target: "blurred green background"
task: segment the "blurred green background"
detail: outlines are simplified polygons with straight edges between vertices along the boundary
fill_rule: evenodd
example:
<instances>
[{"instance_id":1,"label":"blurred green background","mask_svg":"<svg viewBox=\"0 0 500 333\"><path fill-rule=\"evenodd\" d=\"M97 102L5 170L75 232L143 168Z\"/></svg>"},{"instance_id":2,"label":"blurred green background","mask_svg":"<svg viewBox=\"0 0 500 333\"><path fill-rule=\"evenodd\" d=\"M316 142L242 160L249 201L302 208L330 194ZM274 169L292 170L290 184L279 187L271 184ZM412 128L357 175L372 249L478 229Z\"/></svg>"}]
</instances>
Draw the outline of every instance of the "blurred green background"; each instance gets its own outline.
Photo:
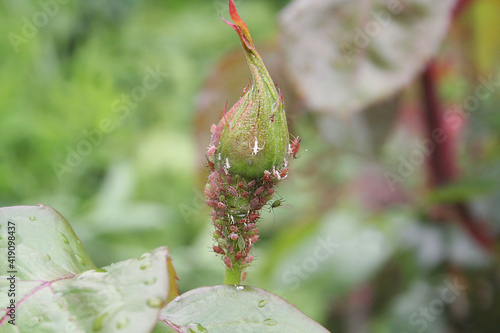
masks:
<instances>
[{"instance_id":1,"label":"blurred green background","mask_svg":"<svg viewBox=\"0 0 500 333\"><path fill-rule=\"evenodd\" d=\"M311 4L306 11L287 1L240 0L235 2L272 74L285 96L291 132L303 138L298 159L292 161L289 179L281 184L277 194L288 204L263 214L254 262L246 282L282 296L333 332L497 332L500 325L500 278L498 236L500 229L500 118L499 114L500 46L498 39L500 7L496 1L472 1L448 27L440 22L447 19L450 7L432 11L432 1L408 10L408 21L398 21L394 31L420 37L408 43L406 53L375 45L384 33L374 34L371 46L361 47L355 62L394 74L371 81L369 71L359 85L386 88L374 93L356 90L349 97L358 106L330 104L328 97L358 86L349 78L361 67L324 61L329 72L347 75L333 83L301 60L325 54L295 40L318 41L318 45L329 45L322 37L355 30L363 4L353 1L326 12ZM250 78L236 33L218 18L228 16L224 0L23 1L1 0L0 5L0 191L0 206L44 204L55 208L70 222L98 267L129 258L167 244L179 277L180 292L203 286L221 284L225 264L212 252L212 228L202 189L208 174L204 154L209 141L210 125L217 122L224 103L234 104ZM433 179L432 155L413 163L410 172L394 183L388 175L400 175L401 160L409 161L424 139L429 119L420 74L428 58L434 55L438 98L443 111L462 105L461 112L451 113L459 126L444 129L449 136L444 154L453 159L443 182ZM483 81L491 78L490 93L468 109L467 102ZM434 28L447 34L443 42L432 34ZM420 57L411 47L430 50ZM409 29L420 22L428 29ZM372 11L384 6L375 0Z\"/></svg>"}]
</instances>

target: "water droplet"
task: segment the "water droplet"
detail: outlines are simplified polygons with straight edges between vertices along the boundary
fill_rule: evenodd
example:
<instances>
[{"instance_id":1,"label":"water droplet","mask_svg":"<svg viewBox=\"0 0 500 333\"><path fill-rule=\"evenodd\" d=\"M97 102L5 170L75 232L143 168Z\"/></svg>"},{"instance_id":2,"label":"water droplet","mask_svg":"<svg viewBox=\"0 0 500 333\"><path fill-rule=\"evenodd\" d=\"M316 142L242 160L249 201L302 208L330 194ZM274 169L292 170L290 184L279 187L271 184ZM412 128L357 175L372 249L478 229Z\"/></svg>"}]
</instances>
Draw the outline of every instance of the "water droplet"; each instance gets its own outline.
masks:
<instances>
[{"instance_id":1,"label":"water droplet","mask_svg":"<svg viewBox=\"0 0 500 333\"><path fill-rule=\"evenodd\" d=\"M240 291L244 289L244 286L236 286L236 289Z\"/></svg>"},{"instance_id":2,"label":"water droplet","mask_svg":"<svg viewBox=\"0 0 500 333\"><path fill-rule=\"evenodd\" d=\"M267 301L265 300L261 300L260 302L259 300L258 307L262 308L263 307L267 304Z\"/></svg>"},{"instance_id":3,"label":"water droplet","mask_svg":"<svg viewBox=\"0 0 500 333\"><path fill-rule=\"evenodd\" d=\"M264 321L264 325L265 324L269 326L275 326L277 323L277 321L273 319L269 318L270 319L265 319Z\"/></svg>"},{"instance_id":4,"label":"water droplet","mask_svg":"<svg viewBox=\"0 0 500 333\"><path fill-rule=\"evenodd\" d=\"M181 300L181 298L182 297L178 296L176 297L175 297L173 301L177 302Z\"/></svg>"},{"instance_id":5,"label":"water droplet","mask_svg":"<svg viewBox=\"0 0 500 333\"><path fill-rule=\"evenodd\" d=\"M116 327L119 329L121 329L125 327L129 324L129 319L127 318L125 318L117 322Z\"/></svg>"},{"instance_id":6,"label":"water droplet","mask_svg":"<svg viewBox=\"0 0 500 333\"><path fill-rule=\"evenodd\" d=\"M151 285L155 283L156 283L157 279L156 277L152 277L151 279L145 281L144 284L147 285Z\"/></svg>"},{"instance_id":7,"label":"water droplet","mask_svg":"<svg viewBox=\"0 0 500 333\"><path fill-rule=\"evenodd\" d=\"M86 264L85 261L80 255L76 254L75 255L75 256L81 265L85 265Z\"/></svg>"},{"instance_id":8,"label":"water droplet","mask_svg":"<svg viewBox=\"0 0 500 333\"><path fill-rule=\"evenodd\" d=\"M103 326L105 318L106 319L108 315L108 313L106 312L96 317L96 319L94 320L92 328L94 332L101 330Z\"/></svg>"},{"instance_id":9,"label":"water droplet","mask_svg":"<svg viewBox=\"0 0 500 333\"><path fill-rule=\"evenodd\" d=\"M163 302L161 298L157 297L153 297L155 298L152 298L147 301L147 305L154 308L158 308L162 306Z\"/></svg>"},{"instance_id":10,"label":"water droplet","mask_svg":"<svg viewBox=\"0 0 500 333\"><path fill-rule=\"evenodd\" d=\"M35 221L36 219L36 217L34 216L32 216L30 217L29 218L30 221Z\"/></svg>"},{"instance_id":11,"label":"water droplet","mask_svg":"<svg viewBox=\"0 0 500 333\"><path fill-rule=\"evenodd\" d=\"M198 332L202 332L203 333L208 332L208 330L200 324L197 324L197 326Z\"/></svg>"},{"instance_id":12,"label":"water droplet","mask_svg":"<svg viewBox=\"0 0 500 333\"><path fill-rule=\"evenodd\" d=\"M68 239L64 234L60 233L59 232L59 237L65 244L69 244L69 240Z\"/></svg>"},{"instance_id":13,"label":"water droplet","mask_svg":"<svg viewBox=\"0 0 500 333\"><path fill-rule=\"evenodd\" d=\"M141 270L145 270L146 269L150 266L151 266L151 262L149 261L142 263L140 267Z\"/></svg>"}]
</instances>

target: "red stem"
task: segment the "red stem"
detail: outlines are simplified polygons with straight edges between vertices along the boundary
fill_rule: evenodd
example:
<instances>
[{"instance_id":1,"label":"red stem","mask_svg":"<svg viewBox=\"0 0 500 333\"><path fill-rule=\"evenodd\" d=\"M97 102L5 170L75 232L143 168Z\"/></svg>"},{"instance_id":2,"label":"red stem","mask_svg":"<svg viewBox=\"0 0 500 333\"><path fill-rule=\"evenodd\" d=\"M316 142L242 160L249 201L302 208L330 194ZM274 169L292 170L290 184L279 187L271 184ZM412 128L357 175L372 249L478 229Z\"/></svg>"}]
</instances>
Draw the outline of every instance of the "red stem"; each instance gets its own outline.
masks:
<instances>
[{"instance_id":1,"label":"red stem","mask_svg":"<svg viewBox=\"0 0 500 333\"><path fill-rule=\"evenodd\" d=\"M473 0L458 0L452 12L452 15L453 19L457 18L465 9L472 1Z\"/></svg>"},{"instance_id":2,"label":"red stem","mask_svg":"<svg viewBox=\"0 0 500 333\"><path fill-rule=\"evenodd\" d=\"M430 187L438 187L453 182L456 176L457 164L453 148L455 139L448 134L448 139L443 142L434 142L435 148L434 152L428 158ZM423 100L424 108L424 120L426 124L426 136L432 140L432 134L437 128L446 131L445 123L439 101L437 89L437 80L436 75L435 64L432 60L425 70L422 75ZM459 221L469 234L480 246L489 251L493 249L493 240L478 221L472 215L467 204L461 201L448 204L454 215Z\"/></svg>"}]
</instances>

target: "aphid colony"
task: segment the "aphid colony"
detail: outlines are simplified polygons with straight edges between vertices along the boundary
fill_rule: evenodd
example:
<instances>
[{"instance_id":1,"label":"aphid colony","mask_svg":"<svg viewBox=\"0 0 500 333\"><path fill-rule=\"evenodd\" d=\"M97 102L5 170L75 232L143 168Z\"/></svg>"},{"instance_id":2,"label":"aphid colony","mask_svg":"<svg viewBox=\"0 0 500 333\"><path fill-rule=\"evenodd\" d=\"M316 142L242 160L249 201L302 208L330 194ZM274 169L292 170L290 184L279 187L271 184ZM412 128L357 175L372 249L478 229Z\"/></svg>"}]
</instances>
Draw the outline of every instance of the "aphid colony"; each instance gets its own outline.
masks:
<instances>
[{"instance_id":1,"label":"aphid colony","mask_svg":"<svg viewBox=\"0 0 500 333\"><path fill-rule=\"evenodd\" d=\"M286 178L288 171L286 167L279 170L266 171L261 179L248 181L238 176L233 177L229 173L227 168L222 166L217 169L211 160L214 154L210 146L208 152L210 174L205 188L206 202L213 210L211 214L216 230L213 236L218 245L213 246L214 252L224 256L224 263L231 270L234 262L244 267L255 258L250 254L253 244L259 239L256 223L260 216L260 211L274 195L274 187L281 179Z\"/></svg>"}]
</instances>

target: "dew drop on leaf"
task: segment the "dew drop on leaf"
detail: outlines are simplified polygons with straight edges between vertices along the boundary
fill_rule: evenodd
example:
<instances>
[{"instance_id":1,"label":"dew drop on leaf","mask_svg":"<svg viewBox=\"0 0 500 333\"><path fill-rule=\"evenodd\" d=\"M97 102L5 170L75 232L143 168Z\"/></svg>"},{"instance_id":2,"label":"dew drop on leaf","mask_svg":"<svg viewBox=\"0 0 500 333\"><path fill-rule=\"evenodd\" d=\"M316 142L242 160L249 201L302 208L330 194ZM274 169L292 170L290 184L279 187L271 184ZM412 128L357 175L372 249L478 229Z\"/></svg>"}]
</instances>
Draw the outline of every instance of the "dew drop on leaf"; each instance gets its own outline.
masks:
<instances>
[{"instance_id":1,"label":"dew drop on leaf","mask_svg":"<svg viewBox=\"0 0 500 333\"><path fill-rule=\"evenodd\" d=\"M144 270L148 268L151 264L151 262L149 261L142 263L140 267L141 270Z\"/></svg>"},{"instance_id":2,"label":"dew drop on leaf","mask_svg":"<svg viewBox=\"0 0 500 333\"><path fill-rule=\"evenodd\" d=\"M155 283L156 283L157 280L156 277L154 277L150 279L145 281L144 284L147 285L151 285Z\"/></svg>"},{"instance_id":3,"label":"dew drop on leaf","mask_svg":"<svg viewBox=\"0 0 500 333\"><path fill-rule=\"evenodd\" d=\"M68 239L64 234L60 233L59 232L59 237L65 244L69 244L69 240Z\"/></svg>"},{"instance_id":4,"label":"dew drop on leaf","mask_svg":"<svg viewBox=\"0 0 500 333\"><path fill-rule=\"evenodd\" d=\"M264 324L268 325L269 326L275 326L277 324L276 320L269 318L264 320Z\"/></svg>"},{"instance_id":5,"label":"dew drop on leaf","mask_svg":"<svg viewBox=\"0 0 500 333\"><path fill-rule=\"evenodd\" d=\"M125 318L117 322L116 327L119 329L121 329L125 327L129 324L129 319L127 318Z\"/></svg>"},{"instance_id":6,"label":"dew drop on leaf","mask_svg":"<svg viewBox=\"0 0 500 333\"><path fill-rule=\"evenodd\" d=\"M204 332L202 333L208 332L208 330L200 324L197 324L198 333L199 332Z\"/></svg>"},{"instance_id":7,"label":"dew drop on leaf","mask_svg":"<svg viewBox=\"0 0 500 333\"><path fill-rule=\"evenodd\" d=\"M160 307L163 303L162 299L158 297L153 297L155 298L152 298L147 301L147 305L151 307L156 308Z\"/></svg>"},{"instance_id":8,"label":"dew drop on leaf","mask_svg":"<svg viewBox=\"0 0 500 333\"><path fill-rule=\"evenodd\" d=\"M108 314L106 311L105 313L101 314L95 318L92 328L94 332L96 332L102 329L104 322L105 319L107 318Z\"/></svg>"},{"instance_id":9,"label":"dew drop on leaf","mask_svg":"<svg viewBox=\"0 0 500 333\"><path fill-rule=\"evenodd\" d=\"M236 286L236 289L240 291L244 289L244 286Z\"/></svg>"},{"instance_id":10,"label":"dew drop on leaf","mask_svg":"<svg viewBox=\"0 0 500 333\"><path fill-rule=\"evenodd\" d=\"M75 256L81 265L85 265L86 264L85 261L80 255L76 254L75 255Z\"/></svg>"}]
</instances>

